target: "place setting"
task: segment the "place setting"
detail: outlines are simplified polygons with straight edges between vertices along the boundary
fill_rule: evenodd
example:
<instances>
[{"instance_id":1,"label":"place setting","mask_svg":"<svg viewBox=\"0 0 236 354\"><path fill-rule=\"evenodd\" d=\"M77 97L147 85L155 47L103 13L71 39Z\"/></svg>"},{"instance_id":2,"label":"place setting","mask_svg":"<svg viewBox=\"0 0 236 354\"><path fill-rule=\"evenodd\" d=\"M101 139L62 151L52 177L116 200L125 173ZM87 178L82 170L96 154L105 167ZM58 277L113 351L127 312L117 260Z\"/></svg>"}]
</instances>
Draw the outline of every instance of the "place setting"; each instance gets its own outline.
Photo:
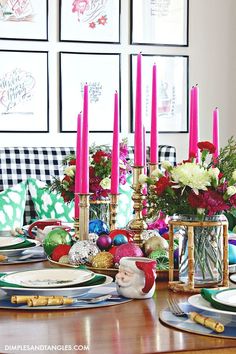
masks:
<instances>
[{"instance_id":1,"label":"place setting","mask_svg":"<svg viewBox=\"0 0 236 354\"><path fill-rule=\"evenodd\" d=\"M94 272L84 269L43 269L41 270L34 270L4 273L0 273L0 287L1 291L0 308L4 309L31 310L42 310L75 309L108 306L126 302L131 300L117 294L115 286L112 277L106 275L96 274Z\"/></svg>"}]
</instances>

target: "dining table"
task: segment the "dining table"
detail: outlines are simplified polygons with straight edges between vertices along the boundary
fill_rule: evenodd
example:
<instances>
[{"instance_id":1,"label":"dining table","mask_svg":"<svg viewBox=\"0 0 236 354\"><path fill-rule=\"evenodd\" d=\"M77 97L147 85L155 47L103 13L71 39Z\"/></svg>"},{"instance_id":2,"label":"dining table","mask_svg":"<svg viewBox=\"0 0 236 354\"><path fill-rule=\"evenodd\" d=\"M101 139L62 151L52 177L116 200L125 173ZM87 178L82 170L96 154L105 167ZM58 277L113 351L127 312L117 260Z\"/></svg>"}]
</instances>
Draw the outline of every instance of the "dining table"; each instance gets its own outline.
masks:
<instances>
[{"instance_id":1,"label":"dining table","mask_svg":"<svg viewBox=\"0 0 236 354\"><path fill-rule=\"evenodd\" d=\"M167 300L170 293L179 301L187 301L189 294L185 293L174 293L168 289L168 280L164 279L160 280L157 279L155 292L153 297L149 299L135 299L129 302L106 307L87 308L81 309L37 310L0 309L0 353L81 353L104 354L136 354L169 353L236 353L236 339L202 335L176 329L161 322L159 317L160 311L168 307ZM1 265L1 272L44 269L53 267L48 261L26 264Z\"/></svg>"}]
</instances>

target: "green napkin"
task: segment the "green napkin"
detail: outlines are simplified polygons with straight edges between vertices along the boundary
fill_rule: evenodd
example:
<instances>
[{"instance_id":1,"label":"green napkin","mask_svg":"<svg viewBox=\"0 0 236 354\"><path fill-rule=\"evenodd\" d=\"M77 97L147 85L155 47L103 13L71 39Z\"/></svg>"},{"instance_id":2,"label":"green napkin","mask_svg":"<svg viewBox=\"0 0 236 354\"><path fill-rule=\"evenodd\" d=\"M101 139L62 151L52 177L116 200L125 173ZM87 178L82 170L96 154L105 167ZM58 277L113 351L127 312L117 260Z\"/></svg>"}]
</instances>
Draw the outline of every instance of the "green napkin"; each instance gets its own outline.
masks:
<instances>
[{"instance_id":1,"label":"green napkin","mask_svg":"<svg viewBox=\"0 0 236 354\"><path fill-rule=\"evenodd\" d=\"M28 241L30 240L25 239L23 242L15 245L8 246L2 247L0 249L0 253L2 249L3 250L8 250L15 249L28 248L33 247L37 244L33 242Z\"/></svg>"},{"instance_id":2,"label":"green napkin","mask_svg":"<svg viewBox=\"0 0 236 354\"><path fill-rule=\"evenodd\" d=\"M236 312L236 307L230 306L231 305L222 304L216 301L212 298L212 296L225 290L217 290L207 289L203 288L202 290L201 288L201 295L206 301L210 302L211 306L217 309L227 311ZM228 289L228 291L233 290L235 289Z\"/></svg>"},{"instance_id":3,"label":"green napkin","mask_svg":"<svg viewBox=\"0 0 236 354\"><path fill-rule=\"evenodd\" d=\"M102 284L105 282L106 278L104 275L98 275L96 274L93 278L89 280L82 283L71 286L66 287L66 288L81 287L98 285ZM6 273L0 273L0 287L11 287L24 288L28 288L29 290L29 287L27 287L19 285L12 283L5 282L5 281L1 279ZM59 288L53 288L54 289L61 289ZM52 288L48 288L48 289L52 289Z\"/></svg>"}]
</instances>

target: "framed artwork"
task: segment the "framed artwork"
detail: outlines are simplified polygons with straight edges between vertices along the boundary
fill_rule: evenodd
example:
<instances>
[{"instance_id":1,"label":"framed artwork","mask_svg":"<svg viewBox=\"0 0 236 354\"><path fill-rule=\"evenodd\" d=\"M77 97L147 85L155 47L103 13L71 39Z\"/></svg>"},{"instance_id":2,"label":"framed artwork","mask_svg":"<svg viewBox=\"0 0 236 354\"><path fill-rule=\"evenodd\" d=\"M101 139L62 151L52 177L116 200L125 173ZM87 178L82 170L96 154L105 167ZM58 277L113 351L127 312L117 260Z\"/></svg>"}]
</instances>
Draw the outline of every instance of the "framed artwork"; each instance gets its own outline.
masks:
<instances>
[{"instance_id":1,"label":"framed artwork","mask_svg":"<svg viewBox=\"0 0 236 354\"><path fill-rule=\"evenodd\" d=\"M188 46L188 10L189 0L132 0L131 21L131 43L134 44L162 45L163 46Z\"/></svg>"},{"instance_id":2,"label":"framed artwork","mask_svg":"<svg viewBox=\"0 0 236 354\"><path fill-rule=\"evenodd\" d=\"M156 64L157 78L157 100L158 122L158 129L160 133L184 133L188 132L188 56L160 55L142 55L142 109L143 123L147 132L150 132L151 122L152 88L152 70L154 63ZM136 76L136 69L137 55L131 55L131 64L132 68L131 73L131 94L132 100L131 111L131 131L134 132L134 120L132 119L135 115Z\"/></svg>"},{"instance_id":3,"label":"framed artwork","mask_svg":"<svg viewBox=\"0 0 236 354\"><path fill-rule=\"evenodd\" d=\"M44 133L49 131L48 114L48 53L35 51L0 51L0 132L42 132Z\"/></svg>"},{"instance_id":4,"label":"framed artwork","mask_svg":"<svg viewBox=\"0 0 236 354\"><path fill-rule=\"evenodd\" d=\"M116 90L120 96L120 54L83 53L78 53L60 52L60 102L61 106L60 127L60 132L76 132L77 128L77 115L83 108L83 95L84 85L87 83L89 87L89 128L90 132L113 132L114 102L114 94Z\"/></svg>"},{"instance_id":5,"label":"framed artwork","mask_svg":"<svg viewBox=\"0 0 236 354\"><path fill-rule=\"evenodd\" d=\"M60 41L96 42L107 43L120 43L120 0L60 0Z\"/></svg>"},{"instance_id":6,"label":"framed artwork","mask_svg":"<svg viewBox=\"0 0 236 354\"><path fill-rule=\"evenodd\" d=\"M0 39L32 40L48 41L48 0L0 0Z\"/></svg>"}]
</instances>

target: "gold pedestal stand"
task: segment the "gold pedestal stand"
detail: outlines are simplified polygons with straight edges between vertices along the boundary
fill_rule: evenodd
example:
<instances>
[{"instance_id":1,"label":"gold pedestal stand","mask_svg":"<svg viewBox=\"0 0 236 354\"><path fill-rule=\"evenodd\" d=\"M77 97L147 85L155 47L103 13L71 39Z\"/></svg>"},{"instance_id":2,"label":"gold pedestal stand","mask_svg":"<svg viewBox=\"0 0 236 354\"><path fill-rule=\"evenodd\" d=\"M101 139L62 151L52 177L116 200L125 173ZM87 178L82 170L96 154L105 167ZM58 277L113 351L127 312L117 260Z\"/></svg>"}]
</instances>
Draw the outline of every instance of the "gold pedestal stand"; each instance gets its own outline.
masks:
<instances>
[{"instance_id":1,"label":"gold pedestal stand","mask_svg":"<svg viewBox=\"0 0 236 354\"><path fill-rule=\"evenodd\" d=\"M117 213L118 201L119 195L117 194L110 194L110 198L109 213L109 217L110 231L112 231L116 229L116 219Z\"/></svg>"},{"instance_id":2,"label":"gold pedestal stand","mask_svg":"<svg viewBox=\"0 0 236 354\"><path fill-rule=\"evenodd\" d=\"M89 229L89 200L90 194L83 194L81 193L79 194L80 198L80 214L79 221L79 239L82 240L86 240L88 239Z\"/></svg>"},{"instance_id":3,"label":"gold pedestal stand","mask_svg":"<svg viewBox=\"0 0 236 354\"><path fill-rule=\"evenodd\" d=\"M135 216L134 214L134 219L129 222L127 228L134 232L134 242L141 246L143 244L143 240L141 238L142 231L147 229L147 225L142 216L143 203L142 203L145 198L141 191L142 191L142 186L139 182L139 177L142 173L143 175L144 167L142 166L134 166L133 169L133 183L132 187L134 191L132 197L134 204L133 209L134 207Z\"/></svg>"},{"instance_id":4,"label":"gold pedestal stand","mask_svg":"<svg viewBox=\"0 0 236 354\"><path fill-rule=\"evenodd\" d=\"M169 223L169 281L168 286L170 290L176 291L180 291L192 293L199 293L202 289L199 287L195 287L194 280L195 271L194 248L194 227L204 227L221 226L221 237L223 237L223 274L222 283L217 284L215 288L219 289L223 289L229 287L229 281L228 258L228 221L182 221L170 220ZM174 227L180 227L182 226L187 227L188 247L188 283L183 283L179 281L173 281L174 277ZM209 286L205 285L204 288Z\"/></svg>"}]
</instances>

